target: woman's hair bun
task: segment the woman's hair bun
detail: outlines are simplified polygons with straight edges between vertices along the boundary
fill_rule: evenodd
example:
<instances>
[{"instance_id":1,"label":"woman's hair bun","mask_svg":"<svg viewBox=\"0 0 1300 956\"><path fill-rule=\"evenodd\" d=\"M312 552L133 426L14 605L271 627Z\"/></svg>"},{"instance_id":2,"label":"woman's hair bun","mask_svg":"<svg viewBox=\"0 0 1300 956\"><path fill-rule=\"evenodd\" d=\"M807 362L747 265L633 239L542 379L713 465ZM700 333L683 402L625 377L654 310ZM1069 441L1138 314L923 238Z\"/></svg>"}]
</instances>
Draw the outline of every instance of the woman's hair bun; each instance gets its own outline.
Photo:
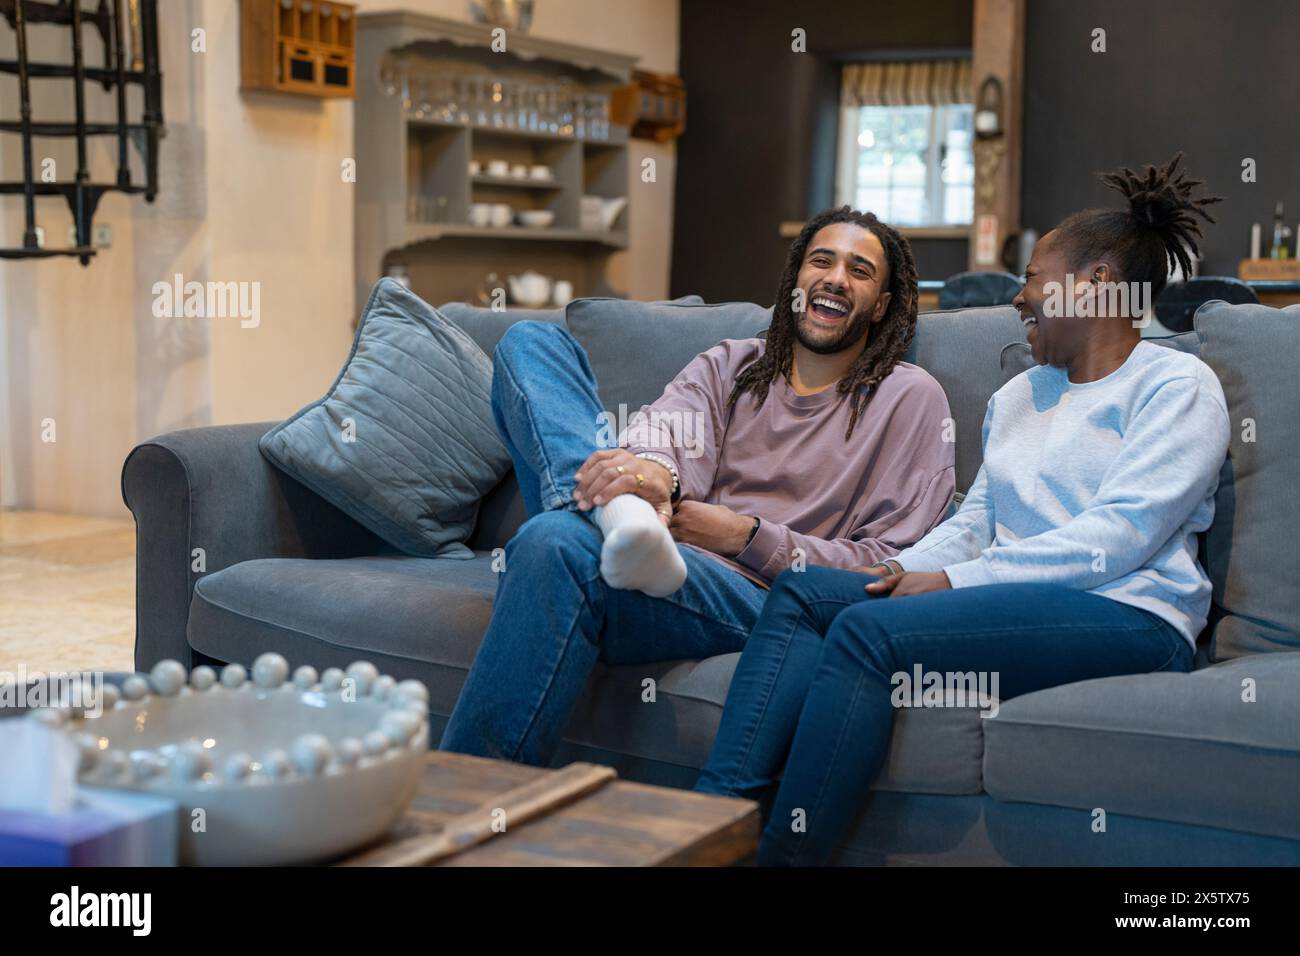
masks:
<instances>
[{"instance_id":1,"label":"woman's hair bun","mask_svg":"<svg viewBox=\"0 0 1300 956\"><path fill-rule=\"evenodd\" d=\"M1192 198L1193 189L1204 184L1202 180L1188 179L1186 173L1177 171L1183 155L1181 151L1162 167L1148 165L1138 175L1125 167L1118 172L1102 175L1102 182L1121 193L1128 201L1130 214L1139 225L1161 232L1164 238L1173 238L1173 232L1190 233L1190 237L1199 237L1200 231L1194 220L1198 216L1209 222L1215 221L1202 207L1220 201L1219 197Z\"/></svg>"}]
</instances>

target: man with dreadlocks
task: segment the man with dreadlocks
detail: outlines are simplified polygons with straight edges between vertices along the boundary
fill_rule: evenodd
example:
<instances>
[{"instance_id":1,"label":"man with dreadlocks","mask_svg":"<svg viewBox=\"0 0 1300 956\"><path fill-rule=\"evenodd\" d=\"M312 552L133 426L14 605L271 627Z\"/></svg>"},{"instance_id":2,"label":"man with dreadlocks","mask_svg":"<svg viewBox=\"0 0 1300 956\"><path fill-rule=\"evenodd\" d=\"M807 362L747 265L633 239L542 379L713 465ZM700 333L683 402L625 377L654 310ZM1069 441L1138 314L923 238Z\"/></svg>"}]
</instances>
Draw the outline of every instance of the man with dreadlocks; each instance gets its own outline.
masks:
<instances>
[{"instance_id":1,"label":"man with dreadlocks","mask_svg":"<svg viewBox=\"0 0 1300 956\"><path fill-rule=\"evenodd\" d=\"M493 408L531 516L508 546L493 616L441 744L444 749L542 764L550 760L597 659L623 664L706 657L741 650L774 577L789 567L816 564L845 568L882 561L918 540L941 519L954 492L953 446L944 439L950 412L942 389L928 373L902 360L914 335L917 316L917 273L907 241L872 215L843 207L821 213L806 224L790 249L766 339L728 340L696 357L630 425L617 449L597 450L596 433L602 410L586 355L573 337L556 325L526 321L513 325L494 351Z\"/></svg>"},{"instance_id":2,"label":"man with dreadlocks","mask_svg":"<svg viewBox=\"0 0 1300 956\"><path fill-rule=\"evenodd\" d=\"M760 864L817 864L830 859L886 754L896 704L897 674L996 675L993 696L1004 700L1047 687L1116 675L1191 669L1197 636L1206 623L1212 585L1197 561L1197 534L1211 525L1218 476L1227 452L1230 427L1224 393L1212 370L1196 357L1140 339L1140 314L1109 310L1101 289L1116 282L1145 283L1158 296L1174 263L1187 275L1209 199L1191 196L1201 182L1177 173L1179 156L1163 167L1103 177L1128 200L1123 211L1095 209L1072 215L1036 243L1016 305L1038 366L1012 379L990 399L983 429L984 462L958 513L870 574L818 568L778 578L737 668L714 747L696 788L705 792L759 798L785 767L759 849ZM1052 305L1061 286L1082 305L1066 312ZM800 830L790 827L796 809L807 810Z\"/></svg>"}]
</instances>

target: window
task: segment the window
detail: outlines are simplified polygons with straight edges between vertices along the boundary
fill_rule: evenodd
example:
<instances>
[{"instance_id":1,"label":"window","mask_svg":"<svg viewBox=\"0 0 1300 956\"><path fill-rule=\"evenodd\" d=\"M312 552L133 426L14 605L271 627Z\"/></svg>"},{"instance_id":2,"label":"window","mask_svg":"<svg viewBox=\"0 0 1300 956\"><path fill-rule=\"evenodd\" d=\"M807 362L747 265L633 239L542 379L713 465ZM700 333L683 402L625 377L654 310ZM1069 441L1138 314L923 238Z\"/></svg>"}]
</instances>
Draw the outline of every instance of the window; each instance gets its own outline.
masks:
<instances>
[{"instance_id":1,"label":"window","mask_svg":"<svg viewBox=\"0 0 1300 956\"><path fill-rule=\"evenodd\" d=\"M838 177L839 201L873 213L893 226L921 227L970 225L973 217L974 173L972 142L973 107L969 102L943 105L847 106L842 109Z\"/></svg>"},{"instance_id":2,"label":"window","mask_svg":"<svg viewBox=\"0 0 1300 956\"><path fill-rule=\"evenodd\" d=\"M838 154L837 183L839 201L873 213L892 225L910 227L962 227L971 225L974 205L973 103L970 59L938 59L853 63L842 67L840 139Z\"/></svg>"}]
</instances>

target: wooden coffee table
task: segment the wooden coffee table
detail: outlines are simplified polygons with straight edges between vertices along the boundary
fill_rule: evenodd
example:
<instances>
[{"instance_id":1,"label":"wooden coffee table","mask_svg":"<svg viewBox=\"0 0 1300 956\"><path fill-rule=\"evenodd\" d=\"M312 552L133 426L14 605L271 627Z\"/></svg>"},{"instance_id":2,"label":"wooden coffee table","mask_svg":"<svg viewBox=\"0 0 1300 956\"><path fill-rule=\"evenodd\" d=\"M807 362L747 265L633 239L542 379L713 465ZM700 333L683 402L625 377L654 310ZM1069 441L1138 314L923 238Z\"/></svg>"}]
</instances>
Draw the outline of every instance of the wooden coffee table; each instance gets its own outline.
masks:
<instances>
[{"instance_id":1,"label":"wooden coffee table","mask_svg":"<svg viewBox=\"0 0 1300 956\"><path fill-rule=\"evenodd\" d=\"M348 866L696 866L733 864L755 853L759 831L758 805L752 801L714 796L618 780L612 768L577 762L557 771L440 751L431 751L417 794L404 817L383 842L340 862Z\"/></svg>"}]
</instances>

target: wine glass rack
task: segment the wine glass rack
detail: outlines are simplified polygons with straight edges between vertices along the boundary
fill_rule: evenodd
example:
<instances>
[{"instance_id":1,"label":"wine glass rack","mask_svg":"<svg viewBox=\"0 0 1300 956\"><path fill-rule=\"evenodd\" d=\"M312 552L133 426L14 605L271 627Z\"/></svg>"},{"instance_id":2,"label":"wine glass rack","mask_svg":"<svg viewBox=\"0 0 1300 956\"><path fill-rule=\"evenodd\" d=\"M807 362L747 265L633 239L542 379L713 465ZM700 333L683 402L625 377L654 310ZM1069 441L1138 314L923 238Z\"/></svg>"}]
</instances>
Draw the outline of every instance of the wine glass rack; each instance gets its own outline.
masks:
<instances>
[{"instance_id":1,"label":"wine glass rack","mask_svg":"<svg viewBox=\"0 0 1300 956\"><path fill-rule=\"evenodd\" d=\"M100 0L89 8L80 0L0 0L0 12L16 35L16 60L0 59L0 72L18 76L19 118L0 115L0 134L18 134L22 141L22 181L0 181L0 193L23 196L24 226L21 247L0 247L0 258L24 259L72 256L87 266L96 252L92 240L93 219L101 197L109 191L143 195L151 203L157 195L159 142L163 127L161 73L159 68L157 0ZM77 168L74 182L43 182L35 175L33 141L41 137L70 137L76 140ZM44 247L39 239L36 217L36 197L61 196L68 203L74 222L75 245L62 248ZM32 96L33 80L71 80L74 85L74 121L38 121L33 119ZM28 28L37 25L66 27L70 34L71 63L31 62L28 53ZM116 182L92 182L87 157L87 138L93 136L116 136L117 154ZM86 83L90 81L117 95L114 122L86 122ZM102 66L87 65L83 37L88 28L98 33L103 52ZM143 106L138 123L128 118L127 87L133 83L143 87ZM142 158L144 183L133 182L127 144L133 143ZM129 2L129 23L123 14Z\"/></svg>"}]
</instances>

